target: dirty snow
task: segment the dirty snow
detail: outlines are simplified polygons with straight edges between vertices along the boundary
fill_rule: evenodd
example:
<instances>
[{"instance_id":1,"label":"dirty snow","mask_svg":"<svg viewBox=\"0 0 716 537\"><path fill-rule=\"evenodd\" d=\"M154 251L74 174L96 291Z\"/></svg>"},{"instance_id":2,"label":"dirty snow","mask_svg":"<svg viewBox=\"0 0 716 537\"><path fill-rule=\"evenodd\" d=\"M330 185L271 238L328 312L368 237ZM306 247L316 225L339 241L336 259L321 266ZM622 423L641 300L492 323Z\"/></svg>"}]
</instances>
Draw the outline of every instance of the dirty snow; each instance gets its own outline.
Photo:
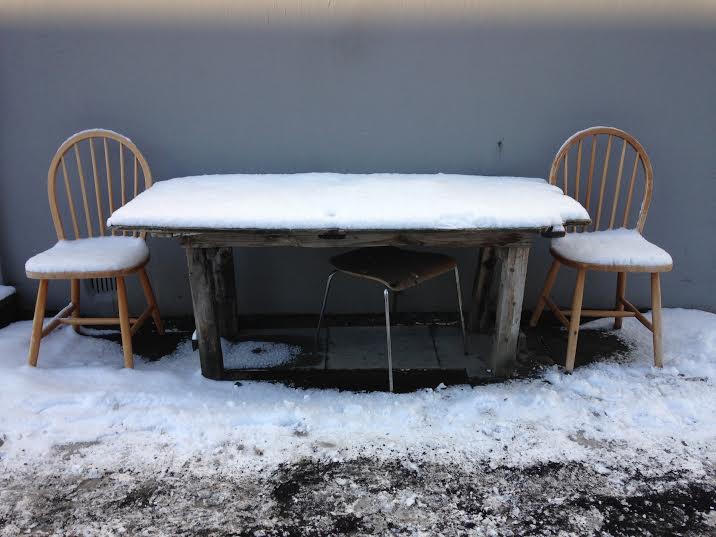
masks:
<instances>
[{"instance_id":1,"label":"dirty snow","mask_svg":"<svg viewBox=\"0 0 716 537\"><path fill-rule=\"evenodd\" d=\"M546 228L574 220L590 220L586 210L576 201L542 179L441 174L361 174L307 173L251 175L246 174L182 177L159 182L111 215L107 225L180 228L270 229L455 229Z\"/></svg>"},{"instance_id":2,"label":"dirty snow","mask_svg":"<svg viewBox=\"0 0 716 537\"><path fill-rule=\"evenodd\" d=\"M552 249L562 256L578 262L617 266L622 265L632 266L637 265L656 267L670 266L672 262L671 256L664 250L648 241L635 229L618 228L609 230L568 234L564 237L553 239L551 243Z\"/></svg>"},{"instance_id":3,"label":"dirty snow","mask_svg":"<svg viewBox=\"0 0 716 537\"><path fill-rule=\"evenodd\" d=\"M15 293L15 288L11 286L1 285L0 286L0 301L4 300L6 298Z\"/></svg>"},{"instance_id":4,"label":"dirty snow","mask_svg":"<svg viewBox=\"0 0 716 537\"><path fill-rule=\"evenodd\" d=\"M53 247L34 256L27 261L25 266L26 272L37 273L74 272L85 273L120 270L136 267L148 259L149 255L148 247L143 239L133 237L117 236L106 236L102 237L58 241Z\"/></svg>"},{"instance_id":5,"label":"dirty snow","mask_svg":"<svg viewBox=\"0 0 716 537\"><path fill-rule=\"evenodd\" d=\"M716 315L694 310L665 309L665 368L652 367L651 334L631 318L618 333L630 350L622 356L579 368L571 376L552 366L536 378L486 386L429 389L410 394L364 393L296 389L277 384L216 382L200 377L197 355L187 340L171 355L153 363L137 359L135 370L123 370L120 345L61 329L44 339L37 370L24 365L31 323L22 321L0 331L0 530L5 519L8 536L22 528L70 528L78 534L155 530L154 534L255 535L325 535L335 525L361 534L388 533L398 527L452 536L472 527L475 535L554 534L566 528L567 534L626 535L673 528L701 528L687 535L707 534L716 524L713 501L716 479ZM584 329L608 329L609 319L592 322Z\"/></svg>"}]
</instances>

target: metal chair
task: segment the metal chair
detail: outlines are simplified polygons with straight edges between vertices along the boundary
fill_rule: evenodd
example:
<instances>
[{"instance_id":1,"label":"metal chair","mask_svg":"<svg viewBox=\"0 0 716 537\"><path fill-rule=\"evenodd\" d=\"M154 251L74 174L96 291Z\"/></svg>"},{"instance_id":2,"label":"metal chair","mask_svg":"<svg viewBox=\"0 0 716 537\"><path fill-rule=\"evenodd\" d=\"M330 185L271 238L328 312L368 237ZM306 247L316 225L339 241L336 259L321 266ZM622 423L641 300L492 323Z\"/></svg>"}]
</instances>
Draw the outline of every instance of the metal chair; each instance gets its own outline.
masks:
<instances>
[{"instance_id":1,"label":"metal chair","mask_svg":"<svg viewBox=\"0 0 716 537\"><path fill-rule=\"evenodd\" d=\"M463 315L462 301L458 267L455 259L444 254L410 251L390 246L362 248L333 257L329 260L335 269L328 275L318 323L315 335L315 345L317 349L323 319L332 280L335 274L339 272L361 278L377 281L384 286L384 298L389 386L389 390L393 392L393 383L390 312L390 292L399 293L409 288L414 287L450 271L454 271L457 291L460 322L465 353L467 354L467 340Z\"/></svg>"}]
</instances>

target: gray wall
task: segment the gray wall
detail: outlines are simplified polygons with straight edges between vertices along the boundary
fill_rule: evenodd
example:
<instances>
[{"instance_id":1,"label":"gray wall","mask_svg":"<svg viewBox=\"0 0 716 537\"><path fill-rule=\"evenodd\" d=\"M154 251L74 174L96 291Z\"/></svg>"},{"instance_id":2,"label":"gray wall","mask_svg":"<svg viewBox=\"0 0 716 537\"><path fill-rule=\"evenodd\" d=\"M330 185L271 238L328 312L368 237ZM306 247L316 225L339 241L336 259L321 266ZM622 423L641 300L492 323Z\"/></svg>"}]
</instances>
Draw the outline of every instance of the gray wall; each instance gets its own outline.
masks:
<instances>
[{"instance_id":1,"label":"gray wall","mask_svg":"<svg viewBox=\"0 0 716 537\"><path fill-rule=\"evenodd\" d=\"M675 270L663 278L664 305L716 310L716 30L711 23L691 23L523 22L400 24L343 21L323 24L174 22L154 26L135 23L58 25L0 20L0 254L6 281L17 286L23 307L31 309L36 285L24 278L24 260L55 241L46 196L46 173L52 153L69 134L90 127L106 127L128 134L146 154L158 180L180 175L221 172L374 171L479 173L545 176L557 146L573 131L595 124L616 125L635 134L650 152L655 171L654 200L644 234L673 253ZM246 313L316 311L331 251L290 249L236 250L241 309ZM171 239L151 239L152 275L164 315L186 315L191 309L183 252ZM345 281L337 286L333 311L377 311L381 305L380 292L369 284ZM454 309L452 284L448 278L412 292L401 304L416 310ZM540 240L531 254L526 306L531 308L549 261L545 240ZM587 301L604 306L613 300L613 278L594 276L588 282ZM648 305L647 277L634 277L628 283L634 303ZM475 251L456 251L469 287L476 256ZM57 308L67 299L65 285L51 286L50 305ZM566 272L556 292L566 302L574 277Z\"/></svg>"}]
</instances>

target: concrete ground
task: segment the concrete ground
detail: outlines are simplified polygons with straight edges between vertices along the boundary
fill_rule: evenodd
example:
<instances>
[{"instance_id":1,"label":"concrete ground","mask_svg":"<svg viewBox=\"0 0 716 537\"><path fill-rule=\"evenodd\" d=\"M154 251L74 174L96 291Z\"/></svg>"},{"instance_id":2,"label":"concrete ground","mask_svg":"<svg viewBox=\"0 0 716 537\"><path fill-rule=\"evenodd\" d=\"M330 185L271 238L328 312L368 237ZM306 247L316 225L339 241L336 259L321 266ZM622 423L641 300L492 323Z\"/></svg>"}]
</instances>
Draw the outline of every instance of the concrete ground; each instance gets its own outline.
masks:
<instances>
[{"instance_id":1,"label":"concrete ground","mask_svg":"<svg viewBox=\"0 0 716 537\"><path fill-rule=\"evenodd\" d=\"M287 343L301 347L302 351L291 363L265 370L231 370L226 374L229 380L272 380L300 387L335 388L358 391L386 390L387 386L386 332L382 316L361 315L329 318L328 326L321 331L318 348L314 344L315 320L314 316L288 316L245 319L239 338L244 341L266 341ZM461 333L456 320L446 314L403 316L391 329L396 392L407 392L439 385L482 384L507 380L493 376L490 363L491 336L486 334L472 334L468 336L468 354L464 353ZM546 313L537 328L529 328L525 320L516 364L511 378L528 378L545 365L563 364L567 342L566 331L552 316ZM151 329L135 336L134 351L147 359L154 360L170 354L179 342L189 337L194 328L190 320L169 320L170 332L163 337L157 337ZM611 333L590 330L580 333L577 366L620 354L625 350L622 342ZM105 336L119 342L118 333Z\"/></svg>"}]
</instances>

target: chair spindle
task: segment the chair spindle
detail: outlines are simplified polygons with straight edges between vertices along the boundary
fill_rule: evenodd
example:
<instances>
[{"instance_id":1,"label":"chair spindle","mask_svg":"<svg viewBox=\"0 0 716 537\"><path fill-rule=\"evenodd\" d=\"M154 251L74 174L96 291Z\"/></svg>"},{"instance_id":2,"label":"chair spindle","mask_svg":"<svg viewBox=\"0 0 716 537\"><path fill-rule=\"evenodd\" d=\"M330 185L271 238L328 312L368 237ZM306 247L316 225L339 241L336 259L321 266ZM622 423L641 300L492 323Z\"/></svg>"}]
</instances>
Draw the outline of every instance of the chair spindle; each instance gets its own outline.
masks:
<instances>
[{"instance_id":1,"label":"chair spindle","mask_svg":"<svg viewBox=\"0 0 716 537\"><path fill-rule=\"evenodd\" d=\"M596 218L594 228L594 230L598 230L601 219L601 215L603 204L606 181L609 165L612 141L612 135L609 135L605 152L605 158L603 166L600 189Z\"/></svg>"},{"instance_id":2,"label":"chair spindle","mask_svg":"<svg viewBox=\"0 0 716 537\"><path fill-rule=\"evenodd\" d=\"M64 156L60 160L64 179L65 187L69 205L73 227L74 234L76 239L80 238L80 236L75 207L73 198L68 174L65 160Z\"/></svg>"},{"instance_id":3,"label":"chair spindle","mask_svg":"<svg viewBox=\"0 0 716 537\"><path fill-rule=\"evenodd\" d=\"M89 139L91 157L93 176L95 191L99 231L100 236L104 235L105 231L104 221L101 198L100 195L100 184L93 138Z\"/></svg>"},{"instance_id":4,"label":"chair spindle","mask_svg":"<svg viewBox=\"0 0 716 537\"><path fill-rule=\"evenodd\" d=\"M624 162L626 153L627 145L627 141L628 140L624 139L619 163L613 200L611 214L610 216L609 229L613 229L619 197L621 187L621 183L623 172Z\"/></svg>"},{"instance_id":5,"label":"chair spindle","mask_svg":"<svg viewBox=\"0 0 716 537\"><path fill-rule=\"evenodd\" d=\"M79 148L78 144L74 144L74 151L80 182L80 186L83 202L87 232L89 237L93 237L90 212L87 194L86 183Z\"/></svg>"}]
</instances>

